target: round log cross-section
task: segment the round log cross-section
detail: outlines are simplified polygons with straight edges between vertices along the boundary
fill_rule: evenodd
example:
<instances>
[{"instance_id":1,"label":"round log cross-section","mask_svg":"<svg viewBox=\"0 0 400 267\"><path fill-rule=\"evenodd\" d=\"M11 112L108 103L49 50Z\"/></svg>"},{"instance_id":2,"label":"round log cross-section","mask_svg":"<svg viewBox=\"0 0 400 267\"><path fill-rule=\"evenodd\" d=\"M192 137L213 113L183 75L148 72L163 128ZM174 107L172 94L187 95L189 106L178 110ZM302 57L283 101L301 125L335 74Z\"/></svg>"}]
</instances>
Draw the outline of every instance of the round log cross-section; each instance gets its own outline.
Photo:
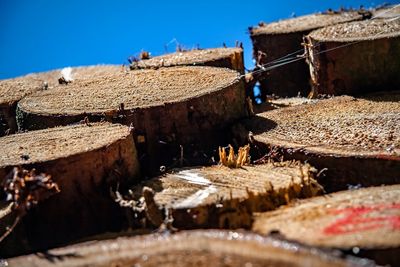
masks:
<instances>
[{"instance_id":1,"label":"round log cross-section","mask_svg":"<svg viewBox=\"0 0 400 267\"><path fill-rule=\"evenodd\" d=\"M343 255L337 251L327 251L305 246L295 242L291 242L275 236L265 236L245 231L221 231L216 230L202 231L186 231L175 234L156 234L139 237L121 237L116 239L100 241L94 241L51 250L44 256L40 254L24 256L6 260L8 266L43 267L66 267L73 266L78 267L91 266L95 267L110 266L126 267L131 266L153 267L162 266L168 267L213 266L236 267L242 266L267 267L279 266L284 267L307 267L311 266L328 267L372 267L376 266L372 261Z\"/></svg>"},{"instance_id":2,"label":"round log cross-section","mask_svg":"<svg viewBox=\"0 0 400 267\"><path fill-rule=\"evenodd\" d=\"M400 258L400 185L375 187L339 192L298 202L294 205L256 216L253 230L265 234L271 231L278 231L286 238L314 246L339 249L363 256L371 257L380 264L390 264L394 266L398 265Z\"/></svg>"},{"instance_id":3,"label":"round log cross-section","mask_svg":"<svg viewBox=\"0 0 400 267\"><path fill-rule=\"evenodd\" d=\"M398 90L400 86L400 23L399 19L376 19L340 24L328 27L311 32L306 38L306 46L312 82L312 96L315 97L319 94L340 95L344 94L349 95L356 95L374 91L379 91Z\"/></svg>"},{"instance_id":4,"label":"round log cross-section","mask_svg":"<svg viewBox=\"0 0 400 267\"><path fill-rule=\"evenodd\" d=\"M15 230L1 244L2 256L19 254L38 249L44 249L103 231L119 229L121 222L121 210L110 196L110 188L118 185L125 186L137 180L139 173L139 167L136 151L131 132L127 126L107 123L85 124L34 131L6 136L0 138L0 145L2 152L0 159L0 177L3 187L13 176L7 175L14 171L14 167L18 166L29 171L35 169L37 173L43 173L50 176L53 181L58 185L60 192L40 202L34 207L29 210ZM35 191L17 192L18 194L35 197ZM37 185L30 186L32 190L43 185L39 180ZM33 198L26 197L27 203ZM15 201L23 201L19 198L15 197Z\"/></svg>"},{"instance_id":5,"label":"round log cross-section","mask_svg":"<svg viewBox=\"0 0 400 267\"><path fill-rule=\"evenodd\" d=\"M205 66L229 68L237 71L242 74L244 73L243 50L242 48L214 48L212 49L201 49L186 51L180 51L155 57L148 59L141 60L137 62L132 62L131 69L141 69L180 66Z\"/></svg>"},{"instance_id":6,"label":"round log cross-section","mask_svg":"<svg viewBox=\"0 0 400 267\"><path fill-rule=\"evenodd\" d=\"M177 170L163 176L152 179L132 188L136 201L143 195L146 201L146 216L149 224L157 227L169 218L163 218L166 210L170 213L173 220L173 226L182 229L189 229L198 227L217 228L226 228L233 229L251 227L252 212L270 210L297 198L311 197L322 193L322 188L313 178L316 174L316 169L307 164L301 164L297 162L283 162L249 166L245 166L241 168L230 168L223 166L218 166ZM154 191L152 198L145 196L150 194L145 191L150 189Z\"/></svg>"},{"instance_id":7,"label":"round log cross-section","mask_svg":"<svg viewBox=\"0 0 400 267\"><path fill-rule=\"evenodd\" d=\"M365 186L387 184L400 183L400 91L395 91L385 94L381 93L360 98L342 96L309 104L264 112L242 124L243 137L247 137L248 133L244 129L251 131L256 145L260 151L260 157L272 150L281 155L286 159L295 159L308 162L320 170L325 169L318 178L326 190L331 191L348 188L346 186L360 184Z\"/></svg>"},{"instance_id":8,"label":"round log cross-section","mask_svg":"<svg viewBox=\"0 0 400 267\"><path fill-rule=\"evenodd\" d=\"M90 121L105 119L109 121L122 123L134 128L138 148L145 168L150 160L152 170L158 170L160 165L169 166L178 162L189 162L191 158L209 159L210 157L198 152L214 148L223 136L222 130L229 124L237 119L247 116L247 112L243 82L238 72L224 68L204 67L172 67L153 70L137 70L124 73L77 81L67 85L29 96L20 101L18 105L17 116L18 124L21 129L33 129L44 128L73 123L88 117Z\"/></svg>"},{"instance_id":9,"label":"round log cross-section","mask_svg":"<svg viewBox=\"0 0 400 267\"><path fill-rule=\"evenodd\" d=\"M20 77L11 79L3 80L0 81L0 136L13 133L17 130L15 115L15 113L17 102L26 96L37 91L51 89L59 84L59 80L62 76L61 70L48 71L50 72L35 73ZM108 73L122 72L122 68L120 66L112 65L95 65L97 66L79 67L75 67L71 69L70 76L74 81Z\"/></svg>"},{"instance_id":10,"label":"round log cross-section","mask_svg":"<svg viewBox=\"0 0 400 267\"><path fill-rule=\"evenodd\" d=\"M292 60L294 56L303 54L303 37L315 29L339 23L356 20L361 20L363 16L356 12L343 12L336 14L332 12L328 14L313 14L266 24L262 22L259 27L250 28L250 34L253 44L253 55L257 65L263 65L267 63L271 63L268 67L277 64L283 63L280 59L288 60L288 58ZM259 79L262 99L264 102L266 94L274 94L280 96L297 96L300 91L301 96L306 96L310 91L310 86L309 81L310 77L307 65L305 60L297 60L291 63L263 73L256 78ZM277 61L273 63L270 62Z\"/></svg>"}]
</instances>

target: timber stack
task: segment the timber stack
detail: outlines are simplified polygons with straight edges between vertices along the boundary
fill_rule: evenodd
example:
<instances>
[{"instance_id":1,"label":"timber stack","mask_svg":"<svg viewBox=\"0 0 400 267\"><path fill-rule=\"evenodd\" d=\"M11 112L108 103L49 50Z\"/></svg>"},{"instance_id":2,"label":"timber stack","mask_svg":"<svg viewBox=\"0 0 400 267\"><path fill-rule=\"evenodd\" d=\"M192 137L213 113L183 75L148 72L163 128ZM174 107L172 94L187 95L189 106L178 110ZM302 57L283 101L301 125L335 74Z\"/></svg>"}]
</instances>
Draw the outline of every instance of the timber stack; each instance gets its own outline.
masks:
<instances>
[{"instance_id":1,"label":"timber stack","mask_svg":"<svg viewBox=\"0 0 400 267\"><path fill-rule=\"evenodd\" d=\"M62 69L0 81L0 183L0 258L0 264L11 266L244 266L357 266L398 265L400 261L400 112L400 26L397 6L368 11L329 11L261 25L250 30L257 65L254 72L245 73L242 46L191 50L150 57L150 53L142 51L138 58L129 57L129 66L102 65ZM254 107L250 100L252 87L256 82L260 82L263 104Z\"/></svg>"}]
</instances>

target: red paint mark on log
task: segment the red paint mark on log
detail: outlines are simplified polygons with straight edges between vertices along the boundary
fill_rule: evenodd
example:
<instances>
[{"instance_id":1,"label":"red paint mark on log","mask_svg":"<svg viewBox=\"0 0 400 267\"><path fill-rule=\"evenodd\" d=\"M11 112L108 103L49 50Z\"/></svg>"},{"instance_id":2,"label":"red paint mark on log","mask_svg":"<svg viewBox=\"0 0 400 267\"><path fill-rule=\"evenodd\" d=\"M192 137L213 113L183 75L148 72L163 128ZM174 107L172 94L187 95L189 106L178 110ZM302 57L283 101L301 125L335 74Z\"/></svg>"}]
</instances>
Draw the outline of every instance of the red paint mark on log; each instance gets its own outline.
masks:
<instances>
[{"instance_id":1,"label":"red paint mark on log","mask_svg":"<svg viewBox=\"0 0 400 267\"><path fill-rule=\"evenodd\" d=\"M394 230L400 230L400 203L396 203L392 204L386 204L370 206L365 206L351 207L342 209L332 210L329 212L337 215L344 214L344 217L338 219L323 230L324 234L331 235L347 234L366 231L384 227L388 227ZM384 210L386 214L381 214Z\"/></svg>"}]
</instances>

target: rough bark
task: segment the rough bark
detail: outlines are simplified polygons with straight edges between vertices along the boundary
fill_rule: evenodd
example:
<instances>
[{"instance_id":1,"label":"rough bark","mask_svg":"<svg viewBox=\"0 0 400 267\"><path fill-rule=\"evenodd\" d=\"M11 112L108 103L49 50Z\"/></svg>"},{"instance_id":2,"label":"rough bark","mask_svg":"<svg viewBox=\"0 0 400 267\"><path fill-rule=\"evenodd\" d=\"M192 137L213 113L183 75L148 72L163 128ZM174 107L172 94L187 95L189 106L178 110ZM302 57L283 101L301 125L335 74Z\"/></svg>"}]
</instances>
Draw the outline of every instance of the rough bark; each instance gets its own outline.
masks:
<instances>
[{"instance_id":1,"label":"rough bark","mask_svg":"<svg viewBox=\"0 0 400 267\"><path fill-rule=\"evenodd\" d=\"M263 266L279 266L286 267L291 266L295 267L306 266L338 266L371 267L376 266L373 262L353 257L344 257L336 251L325 251L288 241L276 236L263 236L244 231L234 232L212 230L214 231L189 231L171 235L154 234L149 236L128 238L122 237L118 239L85 243L53 250L45 254L31 255L7 260L9 266L24 266L28 267L39 266L43 267L50 266L77 266L97 266L132 266L137 265L149 267L154 266L243 266L251 265L256 267Z\"/></svg>"},{"instance_id":2,"label":"rough bark","mask_svg":"<svg viewBox=\"0 0 400 267\"><path fill-rule=\"evenodd\" d=\"M312 91L311 96L316 97L320 94L337 95L358 95L376 91L386 91L399 89L400 83L400 33L400 24L396 21L389 22L385 20L377 20L356 22L334 26L313 32L305 38L312 84ZM397 28L396 31L391 32L392 28ZM341 32L346 29L348 27L348 31Z\"/></svg>"},{"instance_id":3,"label":"rough bark","mask_svg":"<svg viewBox=\"0 0 400 267\"><path fill-rule=\"evenodd\" d=\"M392 185L394 186L374 187L340 192L301 201L289 207L285 207L269 213L261 213L256 216L253 228L258 233L266 234L273 230L278 231L288 238L313 246L339 249L347 253L351 253L370 258L383 265L396 266L400 259L400 228L397 222L400 217L400 185Z\"/></svg>"},{"instance_id":4,"label":"rough bark","mask_svg":"<svg viewBox=\"0 0 400 267\"><path fill-rule=\"evenodd\" d=\"M69 112L60 113L58 109L51 112L30 111L25 106L33 102L29 97L20 102L17 111L17 119L20 129L27 129L31 130L69 124L80 121L86 117L91 121L105 120L123 124L134 127L134 134L142 165L146 169L153 173L158 171L161 166L179 166L181 153L183 149L184 163L197 164L209 162L213 149L225 142L224 129L231 123L240 118L247 116L246 103L243 80L237 78L237 73L225 69L205 67L173 67L155 70L137 70L117 77L118 81L129 81L136 78L136 73L149 74L147 81L158 78L160 72L166 73L161 80L168 82L169 76L182 71L216 72L215 88L210 88L201 93L196 91L197 85L191 85L191 89L185 88L181 89L193 91L193 96L186 97L177 89L172 89L179 99L162 100L155 104L151 102L144 104L140 102L128 105L131 98L126 94L136 89L129 86L117 93L109 87L116 86L114 82L102 89L101 85L90 88L82 88L82 92L90 90L95 91L109 90L111 95L115 95L115 98L110 98L108 112ZM142 90L148 90L159 91L151 83ZM68 86L57 91L61 94L68 93ZM97 105L92 103L91 95L87 95L87 105ZM223 74L228 77L226 81L218 80L222 76L217 74ZM193 79L194 77L181 75L183 79ZM176 86L172 84L166 85L166 89ZM146 92L137 92L147 98ZM124 109L117 107L125 102ZM35 102L40 103L40 97L36 97ZM122 98L121 102L117 103L115 99ZM98 79L99 83L104 81Z\"/></svg>"},{"instance_id":5,"label":"rough bark","mask_svg":"<svg viewBox=\"0 0 400 267\"><path fill-rule=\"evenodd\" d=\"M45 173L50 175L61 191L45 200L29 210L15 230L0 244L3 257L45 249L59 245L86 236L105 231L118 230L121 226L123 216L118 206L110 196L110 188L118 185L126 186L138 178L139 172L136 151L132 136L127 127L108 124L93 124L89 126L83 125L64 127L13 135L0 138L3 149L3 157L0 168L0 176L2 180L15 166L21 166L25 169L30 170L34 168L39 172Z\"/></svg>"}]
</instances>

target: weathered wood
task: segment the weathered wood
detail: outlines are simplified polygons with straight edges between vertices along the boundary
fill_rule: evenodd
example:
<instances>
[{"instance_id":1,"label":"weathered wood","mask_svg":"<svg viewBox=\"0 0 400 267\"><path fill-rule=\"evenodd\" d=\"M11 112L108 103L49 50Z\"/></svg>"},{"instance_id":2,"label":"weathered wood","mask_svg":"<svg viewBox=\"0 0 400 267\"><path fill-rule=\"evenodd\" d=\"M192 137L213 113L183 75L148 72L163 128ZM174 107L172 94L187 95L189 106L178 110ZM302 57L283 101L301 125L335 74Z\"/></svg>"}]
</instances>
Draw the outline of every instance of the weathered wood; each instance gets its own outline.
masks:
<instances>
[{"instance_id":1,"label":"weathered wood","mask_svg":"<svg viewBox=\"0 0 400 267\"><path fill-rule=\"evenodd\" d=\"M245 94L243 86L243 80L239 78L239 72L223 68L205 67L171 67L154 70L138 70L74 82L65 86L28 96L19 102L17 114L18 124L21 129L36 129L64 125L82 120L86 116L92 121L105 120L122 123L133 127L143 166L154 171L159 170L161 165L168 166L179 163L182 151L185 158L180 162L203 163L210 160L210 155L204 157L202 151L209 151L221 143L224 137L224 128L237 119L247 116Z\"/></svg>"},{"instance_id":2,"label":"weathered wood","mask_svg":"<svg viewBox=\"0 0 400 267\"><path fill-rule=\"evenodd\" d=\"M255 218L253 229L257 232L266 234L272 231L278 231L287 238L313 246L339 249L345 251L351 252L360 256L371 257L380 264L390 264L396 267L400 260L400 185L374 187L335 193L328 195L300 201L294 205L285 207L275 211L259 214Z\"/></svg>"},{"instance_id":3,"label":"weathered wood","mask_svg":"<svg viewBox=\"0 0 400 267\"><path fill-rule=\"evenodd\" d=\"M357 12L342 12L337 14L332 12L325 14L314 14L266 24L262 23L259 27L250 28L250 34L253 44L253 55L257 65L263 65L291 54L290 57L297 55L302 55L302 47L303 37L315 29L343 22L356 20L360 20L364 17ZM310 77L307 65L304 60L300 60L281 67L265 72L257 77L259 79L262 101L264 101L267 94L274 94L280 96L297 96L300 91L301 96L306 96L310 91L310 86L309 81Z\"/></svg>"},{"instance_id":4,"label":"weathered wood","mask_svg":"<svg viewBox=\"0 0 400 267\"><path fill-rule=\"evenodd\" d=\"M356 95L374 91L382 91L395 90L399 89L400 83L400 34L400 21L391 19L375 19L370 20L346 23L332 26L317 30L312 32L305 38L312 84L312 91L311 96L315 97L319 94L340 95L344 94L351 95Z\"/></svg>"},{"instance_id":5,"label":"weathered wood","mask_svg":"<svg viewBox=\"0 0 400 267\"><path fill-rule=\"evenodd\" d=\"M265 236L243 231L225 231L211 230L209 231L187 231L175 234L156 234L140 237L122 237L112 240L90 242L53 250L46 253L7 259L8 266L44 267L49 266L57 266L61 267L74 266L78 267L89 266L123 266L199 266L280 266L284 267L311 266L337 266L372 267L376 265L371 261L342 255L336 251L325 251L292 242L273 236Z\"/></svg>"},{"instance_id":6,"label":"weathered wood","mask_svg":"<svg viewBox=\"0 0 400 267\"><path fill-rule=\"evenodd\" d=\"M248 142L248 131L252 131L253 151L258 151L259 155L253 155L253 159L260 157L272 151L276 159L281 155L285 159L295 159L308 162L320 170L327 168L319 177L318 181L329 191L344 189L349 185L361 184L365 186L399 183L400 163L400 91L394 91L390 93L377 94L362 98L357 98L345 96L322 100L315 103L264 112L249 120L235 127L239 141L241 135L243 142Z\"/></svg>"},{"instance_id":7,"label":"weathered wood","mask_svg":"<svg viewBox=\"0 0 400 267\"><path fill-rule=\"evenodd\" d=\"M0 80L0 136L17 132L17 126L15 116L17 102L23 98L23 97L38 91L55 88L59 83L58 79L62 76L61 70L48 71L50 72L35 73L16 78L4 80ZM78 80L109 73L123 72L121 66L111 65L95 65L97 66L79 67L73 67L71 74L73 79Z\"/></svg>"},{"instance_id":8,"label":"weathered wood","mask_svg":"<svg viewBox=\"0 0 400 267\"><path fill-rule=\"evenodd\" d=\"M131 64L131 69L146 69L150 68L154 69L162 67L185 66L200 66L221 67L235 70L242 74L244 73L243 49L238 47L234 48L222 48L200 49L185 51L180 51L176 52L138 61Z\"/></svg>"},{"instance_id":9,"label":"weathered wood","mask_svg":"<svg viewBox=\"0 0 400 267\"><path fill-rule=\"evenodd\" d=\"M149 188L155 192L148 202L145 195L145 209L148 225L159 227L167 218L163 215L168 211L173 221L173 226L179 229L188 229L200 227L213 228L228 228L233 229L251 227L251 212L271 210L296 198L311 197L322 193L322 187L316 183L313 178L316 174L317 170L308 165L294 162L286 162L282 163L270 163L252 166L246 166L239 168L230 168L223 166L218 166L178 170L160 177L152 179L132 188L134 200L139 200L141 196L145 194L144 188Z\"/></svg>"},{"instance_id":10,"label":"weathered wood","mask_svg":"<svg viewBox=\"0 0 400 267\"><path fill-rule=\"evenodd\" d=\"M128 127L106 123L98 124L67 126L12 135L0 138L0 145L2 152L0 159L0 176L3 187L7 175L16 165L28 170L34 169L51 176L52 180L58 185L60 192L43 201L39 202L37 206L30 209L15 230L0 244L1 256L15 255L38 249L53 247L78 238L108 230L114 230L120 227L122 215L119 207L114 202L109 193L111 187L115 188L118 183L122 186L130 184L138 178L139 168L133 137Z\"/></svg>"}]
</instances>

